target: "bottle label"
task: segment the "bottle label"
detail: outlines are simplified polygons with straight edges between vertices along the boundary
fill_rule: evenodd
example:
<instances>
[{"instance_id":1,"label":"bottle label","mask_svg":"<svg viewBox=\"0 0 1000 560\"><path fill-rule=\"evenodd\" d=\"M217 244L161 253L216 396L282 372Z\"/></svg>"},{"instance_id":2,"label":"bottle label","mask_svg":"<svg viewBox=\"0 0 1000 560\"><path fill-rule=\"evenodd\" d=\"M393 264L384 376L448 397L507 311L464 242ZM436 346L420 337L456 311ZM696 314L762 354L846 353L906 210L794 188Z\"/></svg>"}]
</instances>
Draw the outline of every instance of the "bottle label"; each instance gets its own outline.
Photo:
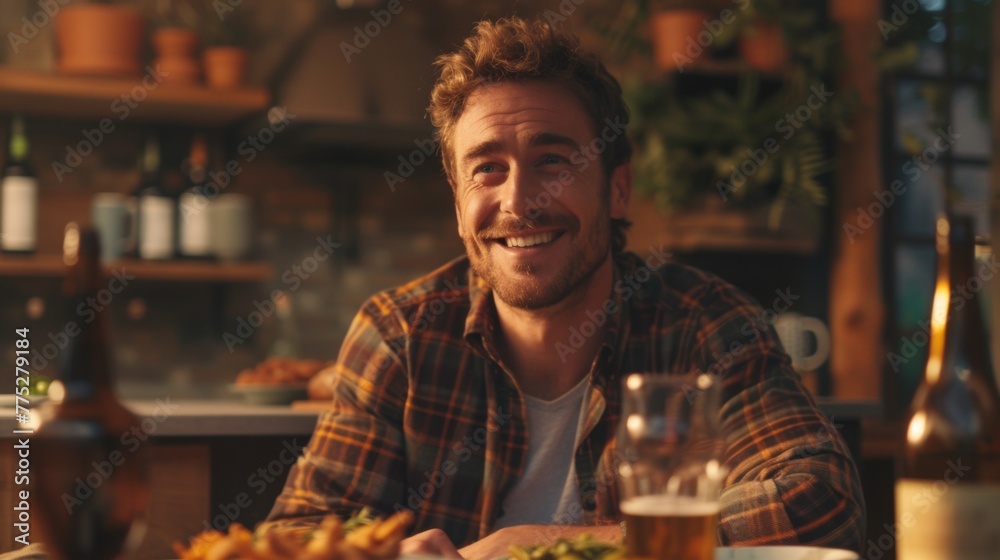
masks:
<instances>
[{"instance_id":1,"label":"bottle label","mask_svg":"<svg viewBox=\"0 0 1000 560\"><path fill-rule=\"evenodd\" d=\"M1000 484L950 483L944 479L934 480L901 479L896 485L896 511L897 551L899 560L995 560L1000 548Z\"/></svg>"},{"instance_id":2,"label":"bottle label","mask_svg":"<svg viewBox=\"0 0 1000 560\"><path fill-rule=\"evenodd\" d=\"M140 215L139 225L141 230L139 235L140 245L140 257L147 259L167 259L173 257L174 249L174 205L172 200L165 197L145 196L140 199L139 207Z\"/></svg>"},{"instance_id":3,"label":"bottle label","mask_svg":"<svg viewBox=\"0 0 1000 560\"><path fill-rule=\"evenodd\" d=\"M0 245L4 250L15 251L33 251L36 247L38 182L34 177L13 176L3 178L0 188L0 232Z\"/></svg>"},{"instance_id":4,"label":"bottle label","mask_svg":"<svg viewBox=\"0 0 1000 560\"><path fill-rule=\"evenodd\" d=\"M189 193L185 193L180 196L179 204L180 212L180 249L182 254L192 256L207 256L211 253L210 240L209 201L207 197Z\"/></svg>"}]
</instances>

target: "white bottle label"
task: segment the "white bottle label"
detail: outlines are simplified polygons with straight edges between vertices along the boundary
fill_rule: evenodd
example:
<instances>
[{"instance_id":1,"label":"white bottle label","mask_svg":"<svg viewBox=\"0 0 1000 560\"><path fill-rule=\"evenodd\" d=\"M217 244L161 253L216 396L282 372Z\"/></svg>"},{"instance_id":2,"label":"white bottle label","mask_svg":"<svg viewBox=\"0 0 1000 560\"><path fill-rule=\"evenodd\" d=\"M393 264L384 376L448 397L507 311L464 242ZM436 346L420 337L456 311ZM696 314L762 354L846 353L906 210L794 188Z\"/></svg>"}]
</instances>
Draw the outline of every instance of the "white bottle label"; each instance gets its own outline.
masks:
<instances>
[{"instance_id":1,"label":"white bottle label","mask_svg":"<svg viewBox=\"0 0 1000 560\"><path fill-rule=\"evenodd\" d=\"M951 482L944 478L936 481L926 480L902 479L896 483L896 508L897 556L899 560L996 560L1000 551L1000 484L983 484Z\"/></svg>"},{"instance_id":2,"label":"white bottle label","mask_svg":"<svg viewBox=\"0 0 1000 560\"><path fill-rule=\"evenodd\" d=\"M204 196L190 193L185 193L180 196L179 202L180 220L180 250L183 255L194 256L207 256L211 254L210 237L209 205L210 199Z\"/></svg>"},{"instance_id":3,"label":"white bottle label","mask_svg":"<svg viewBox=\"0 0 1000 560\"><path fill-rule=\"evenodd\" d=\"M171 199L164 197L145 196L140 198L139 209L140 216L139 249L140 257L147 259L168 259L173 257L174 249L174 205Z\"/></svg>"},{"instance_id":4,"label":"white bottle label","mask_svg":"<svg viewBox=\"0 0 1000 560\"><path fill-rule=\"evenodd\" d=\"M37 222L38 186L37 179L32 177L13 176L3 178L0 188L0 208L2 212L0 216L0 245L4 250L19 251L31 251L36 249Z\"/></svg>"}]
</instances>

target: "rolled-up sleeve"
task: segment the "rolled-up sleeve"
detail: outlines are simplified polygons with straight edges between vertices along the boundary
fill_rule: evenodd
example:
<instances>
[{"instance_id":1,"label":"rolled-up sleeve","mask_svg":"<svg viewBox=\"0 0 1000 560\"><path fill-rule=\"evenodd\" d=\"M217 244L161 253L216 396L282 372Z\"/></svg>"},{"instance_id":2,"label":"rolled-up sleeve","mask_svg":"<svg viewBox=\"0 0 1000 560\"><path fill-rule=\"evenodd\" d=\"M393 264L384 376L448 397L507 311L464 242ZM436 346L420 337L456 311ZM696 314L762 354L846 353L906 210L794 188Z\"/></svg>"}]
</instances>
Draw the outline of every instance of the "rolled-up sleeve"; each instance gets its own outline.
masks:
<instances>
[{"instance_id":1,"label":"rolled-up sleeve","mask_svg":"<svg viewBox=\"0 0 1000 560\"><path fill-rule=\"evenodd\" d=\"M720 541L724 545L804 544L861 550L865 524L865 506L856 468L845 443L833 424L818 408L791 365L760 307L738 291L709 299L718 305L707 310L700 327L702 369L716 373L724 380L725 392L721 420L726 439L728 476L721 500Z\"/></svg>"}]
</instances>

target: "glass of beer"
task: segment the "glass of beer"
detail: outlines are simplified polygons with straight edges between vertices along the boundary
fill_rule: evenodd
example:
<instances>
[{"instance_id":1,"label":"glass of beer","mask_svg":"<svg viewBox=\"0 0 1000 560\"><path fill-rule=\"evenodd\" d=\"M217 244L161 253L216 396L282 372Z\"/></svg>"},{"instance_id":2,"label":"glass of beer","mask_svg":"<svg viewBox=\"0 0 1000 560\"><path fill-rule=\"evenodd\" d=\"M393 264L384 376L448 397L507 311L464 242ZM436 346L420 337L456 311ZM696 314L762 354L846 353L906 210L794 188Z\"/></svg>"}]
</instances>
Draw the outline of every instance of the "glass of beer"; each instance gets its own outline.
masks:
<instances>
[{"instance_id":1,"label":"glass of beer","mask_svg":"<svg viewBox=\"0 0 1000 560\"><path fill-rule=\"evenodd\" d=\"M714 560L720 493L726 474L723 459L724 444L718 427L722 384L714 376L701 373L687 374L633 373L624 378L622 393L622 413L618 430L620 507L625 520L627 558L634 560Z\"/></svg>"}]
</instances>

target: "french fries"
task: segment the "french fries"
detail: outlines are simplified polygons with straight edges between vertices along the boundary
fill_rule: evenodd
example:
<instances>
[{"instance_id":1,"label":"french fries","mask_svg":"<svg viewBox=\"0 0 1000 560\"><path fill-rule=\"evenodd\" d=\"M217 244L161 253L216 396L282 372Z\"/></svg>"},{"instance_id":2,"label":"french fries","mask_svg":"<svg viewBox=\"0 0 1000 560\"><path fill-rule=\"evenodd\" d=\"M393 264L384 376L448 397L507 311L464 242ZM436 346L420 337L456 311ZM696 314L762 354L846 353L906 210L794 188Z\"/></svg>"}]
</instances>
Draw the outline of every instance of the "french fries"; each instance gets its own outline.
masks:
<instances>
[{"instance_id":1,"label":"french fries","mask_svg":"<svg viewBox=\"0 0 1000 560\"><path fill-rule=\"evenodd\" d=\"M336 515L325 518L311 534L301 529L274 529L266 530L255 537L253 533L238 523L231 524L227 535L217 531L206 531L192 538L189 548L176 542L174 549L182 560L390 560L398 557L400 544L413 517L410 512L399 512L385 519L379 519L345 534L343 523Z\"/></svg>"}]
</instances>

